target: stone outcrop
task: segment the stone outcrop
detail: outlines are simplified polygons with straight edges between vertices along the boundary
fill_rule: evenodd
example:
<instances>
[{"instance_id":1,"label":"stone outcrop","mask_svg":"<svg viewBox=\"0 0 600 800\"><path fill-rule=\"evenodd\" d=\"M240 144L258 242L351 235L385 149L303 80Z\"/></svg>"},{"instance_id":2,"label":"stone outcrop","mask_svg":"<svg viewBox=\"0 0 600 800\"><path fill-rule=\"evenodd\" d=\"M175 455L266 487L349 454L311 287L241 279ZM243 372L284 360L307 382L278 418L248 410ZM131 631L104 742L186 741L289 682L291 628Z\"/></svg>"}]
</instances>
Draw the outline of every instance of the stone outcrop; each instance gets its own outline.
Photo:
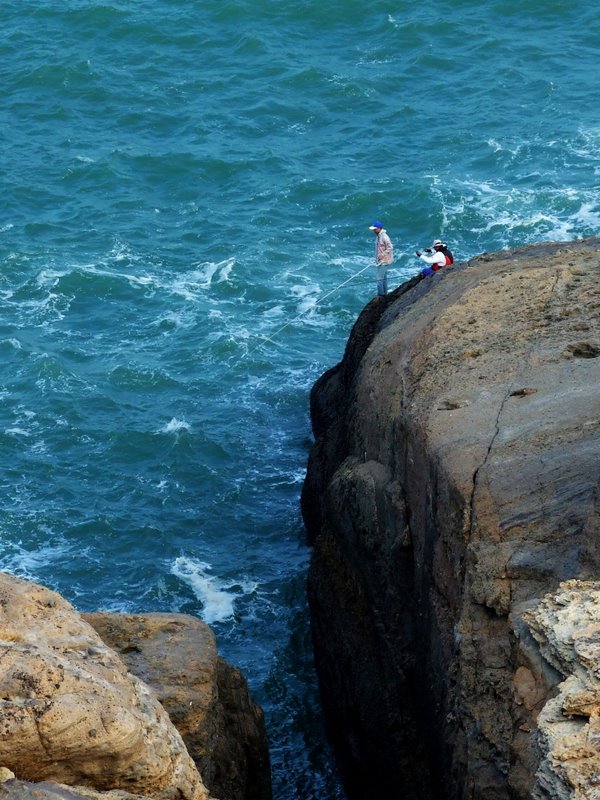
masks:
<instances>
[{"instance_id":1,"label":"stone outcrop","mask_svg":"<svg viewBox=\"0 0 600 800\"><path fill-rule=\"evenodd\" d=\"M537 800L596 800L600 795L600 583L573 580L560 585L557 591L544 597L537 607L524 614L524 618L540 648L541 653L546 662L556 669L562 679L557 688L557 694L548 698L537 719L538 739L540 744L541 758L534 795ZM539 676L529 672L527 683L535 693L540 684ZM527 701L528 690L522 701Z\"/></svg>"},{"instance_id":2,"label":"stone outcrop","mask_svg":"<svg viewBox=\"0 0 600 800\"><path fill-rule=\"evenodd\" d=\"M21 778L39 782L62 782L81 792L105 791L117 786L122 795L128 791L153 797L202 798L208 795L204 785L220 800L271 800L269 753L262 710L252 701L243 675L217 655L215 636L207 625L195 617L178 614L127 615L102 613L79 615L62 597L40 586L0 573L0 775L9 766ZM27 780L10 791L30 792Z\"/></svg>"},{"instance_id":3,"label":"stone outcrop","mask_svg":"<svg viewBox=\"0 0 600 800\"><path fill-rule=\"evenodd\" d=\"M36 782L48 780L70 785L87 786L100 791L118 789L163 800L207 800L209 794L179 734L151 689L143 682L129 673L120 659L61 596L45 588L3 573L0 580L0 765L13 771L18 778Z\"/></svg>"},{"instance_id":4,"label":"stone outcrop","mask_svg":"<svg viewBox=\"0 0 600 800\"><path fill-rule=\"evenodd\" d=\"M271 786L268 747L262 710L251 700L246 682L241 673L218 656L214 634L206 624L194 617L181 614L156 613L141 615L95 613L82 615L96 630L104 642L118 653L128 670L152 688L182 737L209 790L221 800L271 800Z\"/></svg>"},{"instance_id":5,"label":"stone outcrop","mask_svg":"<svg viewBox=\"0 0 600 800\"><path fill-rule=\"evenodd\" d=\"M351 798L523 800L533 795L556 798L537 775L549 747L537 719L564 676L556 664L541 651L524 616L563 581L598 579L600 424L600 240L547 244L482 256L423 280L415 279L366 307L353 330L342 362L320 378L310 395L314 438L302 500L303 515L313 551L308 582L315 655L329 731L338 752Z\"/></svg>"}]
</instances>

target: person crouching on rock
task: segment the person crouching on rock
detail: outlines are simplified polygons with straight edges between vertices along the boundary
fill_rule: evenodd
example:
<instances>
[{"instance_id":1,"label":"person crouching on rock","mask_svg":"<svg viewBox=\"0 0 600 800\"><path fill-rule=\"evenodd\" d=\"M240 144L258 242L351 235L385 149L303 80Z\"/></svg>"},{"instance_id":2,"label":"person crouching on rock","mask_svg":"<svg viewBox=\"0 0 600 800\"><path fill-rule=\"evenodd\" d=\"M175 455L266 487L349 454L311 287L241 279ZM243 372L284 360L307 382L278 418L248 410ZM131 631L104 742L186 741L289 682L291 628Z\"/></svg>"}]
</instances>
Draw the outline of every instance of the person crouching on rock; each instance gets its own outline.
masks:
<instances>
[{"instance_id":1,"label":"person crouching on rock","mask_svg":"<svg viewBox=\"0 0 600 800\"><path fill-rule=\"evenodd\" d=\"M388 290L387 279L387 272L388 266L393 262L393 245L388 235L381 222L377 221L370 226L370 230L374 231L376 235L375 254L375 265L377 269L377 273L376 277L377 283L377 295L382 296L386 295Z\"/></svg>"},{"instance_id":2,"label":"person crouching on rock","mask_svg":"<svg viewBox=\"0 0 600 800\"><path fill-rule=\"evenodd\" d=\"M454 261L453 255L445 243L438 239L433 242L432 248L426 248L423 254L419 251L415 251L417 256L428 264L429 266L423 269L419 274L423 277L432 275L442 267L451 265Z\"/></svg>"}]
</instances>

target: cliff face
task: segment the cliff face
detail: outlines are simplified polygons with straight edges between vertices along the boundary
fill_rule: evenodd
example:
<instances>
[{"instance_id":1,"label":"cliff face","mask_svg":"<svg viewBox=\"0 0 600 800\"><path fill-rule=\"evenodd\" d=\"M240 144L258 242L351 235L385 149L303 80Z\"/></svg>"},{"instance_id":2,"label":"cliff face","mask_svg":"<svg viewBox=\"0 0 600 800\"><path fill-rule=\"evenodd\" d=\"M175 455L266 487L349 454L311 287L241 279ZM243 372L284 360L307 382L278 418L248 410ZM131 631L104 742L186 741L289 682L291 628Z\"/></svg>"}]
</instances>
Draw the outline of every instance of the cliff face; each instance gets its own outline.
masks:
<instances>
[{"instance_id":1,"label":"cliff face","mask_svg":"<svg viewBox=\"0 0 600 800\"><path fill-rule=\"evenodd\" d=\"M542 655L523 615L563 581L599 577L597 550L600 446L600 287L600 239L568 244L548 244L481 257L423 281L413 280L382 300L370 302L354 327L343 361L317 381L310 399L315 438L302 497L302 511L313 549L309 587L315 654L325 710L351 795L357 798L396 797L418 800L461 797L484 800L553 796L536 777L545 745L537 725L538 714L564 675Z\"/></svg>"}]
</instances>

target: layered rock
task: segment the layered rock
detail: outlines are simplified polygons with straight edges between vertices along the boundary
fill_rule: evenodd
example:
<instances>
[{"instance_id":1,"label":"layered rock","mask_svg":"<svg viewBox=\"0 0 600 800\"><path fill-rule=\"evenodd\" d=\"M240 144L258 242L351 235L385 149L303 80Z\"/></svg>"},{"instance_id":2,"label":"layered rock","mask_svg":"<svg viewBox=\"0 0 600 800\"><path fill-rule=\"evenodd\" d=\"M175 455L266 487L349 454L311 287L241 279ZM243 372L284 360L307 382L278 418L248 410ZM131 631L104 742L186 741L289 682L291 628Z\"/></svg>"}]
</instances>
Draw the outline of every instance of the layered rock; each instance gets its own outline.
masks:
<instances>
[{"instance_id":1,"label":"layered rock","mask_svg":"<svg viewBox=\"0 0 600 800\"><path fill-rule=\"evenodd\" d=\"M522 615L568 579L592 579L599 576L597 555L600 435L599 239L567 244L547 244L477 258L422 281L414 280L367 307L355 325L342 362L319 379L310 398L315 439L302 498L303 516L313 548L309 587L315 654L330 731L338 750L351 796L491 800L526 799L541 788L536 773L542 759L537 717L562 676L541 653Z\"/></svg>"},{"instance_id":2,"label":"layered rock","mask_svg":"<svg viewBox=\"0 0 600 800\"><path fill-rule=\"evenodd\" d=\"M218 656L214 634L208 626L197 618L186 615L157 613L142 615L97 613L83 615L107 644L117 652L129 670L153 689L178 730L211 793L223 800L271 800L271 786L268 747L262 710L251 700L246 682L241 673Z\"/></svg>"},{"instance_id":3,"label":"layered rock","mask_svg":"<svg viewBox=\"0 0 600 800\"><path fill-rule=\"evenodd\" d=\"M135 795L178 800L203 800L209 796L205 784L219 800L270 800L271 789L268 747L261 709L252 701L243 675L218 656L213 631L196 617L177 614L124 615L103 613L79 615L63 598L46 588L0 573L0 773L21 779L2 784L2 792L13 796L80 795L92 797L106 791L108 800Z\"/></svg>"},{"instance_id":4,"label":"layered rock","mask_svg":"<svg viewBox=\"0 0 600 800\"><path fill-rule=\"evenodd\" d=\"M209 794L179 734L151 689L143 682L129 673L120 659L61 596L45 588L3 573L0 581L0 765L9 768L21 779L87 786L100 791L118 789L163 800L207 800Z\"/></svg>"}]
</instances>

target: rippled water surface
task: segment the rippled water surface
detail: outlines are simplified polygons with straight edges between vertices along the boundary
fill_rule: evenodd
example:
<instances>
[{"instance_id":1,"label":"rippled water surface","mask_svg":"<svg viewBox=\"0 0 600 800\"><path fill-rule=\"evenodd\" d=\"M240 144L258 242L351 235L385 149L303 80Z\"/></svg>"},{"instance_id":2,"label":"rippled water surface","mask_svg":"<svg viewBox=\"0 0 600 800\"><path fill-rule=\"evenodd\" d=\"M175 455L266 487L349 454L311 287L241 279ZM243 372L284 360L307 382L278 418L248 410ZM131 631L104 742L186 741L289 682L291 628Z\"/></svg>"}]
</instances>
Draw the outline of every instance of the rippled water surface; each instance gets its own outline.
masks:
<instances>
[{"instance_id":1,"label":"rippled water surface","mask_svg":"<svg viewBox=\"0 0 600 800\"><path fill-rule=\"evenodd\" d=\"M374 290L370 222L381 217L397 247L392 286L417 272L414 249L444 237L462 261L480 252L549 239L570 239L598 233L600 217L597 59L600 13L589 1L404 3L248 1L4 0L0 7L0 111L2 187L0 225L0 479L0 568L48 584L82 609L181 611L201 616L214 626L222 655L242 668L268 719L276 800L335 800L343 797L323 736L307 627L305 576L308 558L298 506L310 437L307 394L314 380L341 357L349 329Z\"/></svg>"}]
</instances>

